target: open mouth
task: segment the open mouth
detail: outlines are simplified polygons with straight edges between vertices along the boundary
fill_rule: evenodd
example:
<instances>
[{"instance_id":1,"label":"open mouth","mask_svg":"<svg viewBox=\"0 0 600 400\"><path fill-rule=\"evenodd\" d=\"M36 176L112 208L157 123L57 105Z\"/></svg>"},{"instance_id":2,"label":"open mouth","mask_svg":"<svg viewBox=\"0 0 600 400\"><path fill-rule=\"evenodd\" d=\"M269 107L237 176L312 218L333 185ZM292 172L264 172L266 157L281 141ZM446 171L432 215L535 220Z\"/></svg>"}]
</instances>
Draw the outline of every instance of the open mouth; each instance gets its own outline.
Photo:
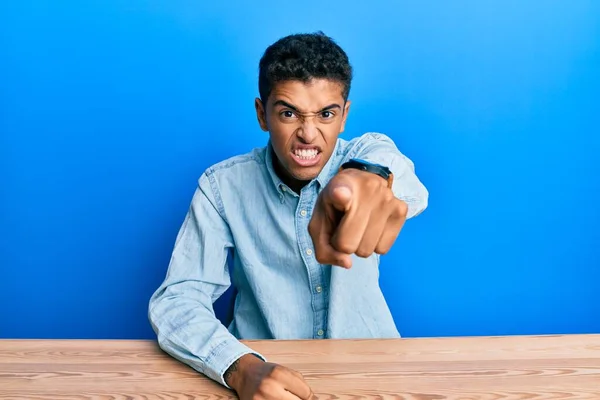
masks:
<instances>
[{"instance_id":1,"label":"open mouth","mask_svg":"<svg viewBox=\"0 0 600 400\"><path fill-rule=\"evenodd\" d=\"M293 158L297 164L304 167L308 167L316 165L320 161L321 153L318 149L314 148L308 149L294 149L291 153Z\"/></svg>"}]
</instances>

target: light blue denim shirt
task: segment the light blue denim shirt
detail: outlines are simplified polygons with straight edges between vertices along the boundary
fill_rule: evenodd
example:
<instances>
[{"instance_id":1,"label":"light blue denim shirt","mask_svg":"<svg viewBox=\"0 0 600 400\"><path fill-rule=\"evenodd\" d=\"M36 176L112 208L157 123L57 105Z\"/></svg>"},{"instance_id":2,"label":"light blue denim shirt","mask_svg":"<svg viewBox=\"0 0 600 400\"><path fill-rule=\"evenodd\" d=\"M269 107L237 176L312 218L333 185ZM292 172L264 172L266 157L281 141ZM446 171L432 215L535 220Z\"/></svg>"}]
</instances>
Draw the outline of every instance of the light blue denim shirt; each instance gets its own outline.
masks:
<instances>
[{"instance_id":1,"label":"light blue denim shirt","mask_svg":"<svg viewBox=\"0 0 600 400\"><path fill-rule=\"evenodd\" d=\"M279 179L274 170L271 144L221 162L207 169L200 178L188 212L177 237L165 280L153 295L149 305L149 318L162 349L173 357L226 386L223 376L229 366L243 354L253 353L265 359L237 339L391 338L400 336L379 286L379 255L363 258L352 255L353 267L348 270L329 265L321 265L316 261L308 226L318 195L336 173L342 163L354 157L388 166L394 174L393 193L408 204L408 218L414 217L427 207L428 192L414 173L414 164L399 151L391 139L381 134L369 133L349 141L338 139L332 156L318 176L296 194ZM232 323L226 328L215 316L212 303L223 294L232 282L237 289ZM231 276L227 263L228 254L234 258Z\"/></svg>"}]
</instances>

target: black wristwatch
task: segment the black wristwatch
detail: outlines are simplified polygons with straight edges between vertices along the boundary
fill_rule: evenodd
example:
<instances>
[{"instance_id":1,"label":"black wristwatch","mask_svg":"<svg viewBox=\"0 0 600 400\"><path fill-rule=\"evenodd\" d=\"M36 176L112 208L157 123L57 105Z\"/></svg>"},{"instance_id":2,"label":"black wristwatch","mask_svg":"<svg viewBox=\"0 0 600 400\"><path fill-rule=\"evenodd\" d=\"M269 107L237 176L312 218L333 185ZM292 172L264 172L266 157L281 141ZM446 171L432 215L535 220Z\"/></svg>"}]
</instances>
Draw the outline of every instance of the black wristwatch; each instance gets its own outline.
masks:
<instances>
[{"instance_id":1,"label":"black wristwatch","mask_svg":"<svg viewBox=\"0 0 600 400\"><path fill-rule=\"evenodd\" d=\"M340 170L342 170L350 168L357 169L376 174L380 176L388 182L388 187L391 188L393 183L393 174L389 168L381 165L358 159L351 159L345 163L341 165Z\"/></svg>"}]
</instances>

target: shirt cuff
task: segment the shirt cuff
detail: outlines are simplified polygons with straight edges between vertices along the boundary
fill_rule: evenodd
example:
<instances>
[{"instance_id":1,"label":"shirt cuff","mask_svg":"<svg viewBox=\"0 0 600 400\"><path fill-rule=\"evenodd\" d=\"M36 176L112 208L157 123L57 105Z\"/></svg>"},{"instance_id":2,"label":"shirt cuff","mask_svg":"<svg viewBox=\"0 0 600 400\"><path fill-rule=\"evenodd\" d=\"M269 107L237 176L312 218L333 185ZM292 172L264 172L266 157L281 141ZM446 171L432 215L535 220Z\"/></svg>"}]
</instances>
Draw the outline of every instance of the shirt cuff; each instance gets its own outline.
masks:
<instances>
[{"instance_id":1,"label":"shirt cuff","mask_svg":"<svg viewBox=\"0 0 600 400\"><path fill-rule=\"evenodd\" d=\"M229 339L220 343L209 355L206 360L204 374L208 377L220 383L229 389L232 389L225 381L224 376L226 372L233 363L241 357L247 354L253 354L266 362L266 358L235 339Z\"/></svg>"}]
</instances>

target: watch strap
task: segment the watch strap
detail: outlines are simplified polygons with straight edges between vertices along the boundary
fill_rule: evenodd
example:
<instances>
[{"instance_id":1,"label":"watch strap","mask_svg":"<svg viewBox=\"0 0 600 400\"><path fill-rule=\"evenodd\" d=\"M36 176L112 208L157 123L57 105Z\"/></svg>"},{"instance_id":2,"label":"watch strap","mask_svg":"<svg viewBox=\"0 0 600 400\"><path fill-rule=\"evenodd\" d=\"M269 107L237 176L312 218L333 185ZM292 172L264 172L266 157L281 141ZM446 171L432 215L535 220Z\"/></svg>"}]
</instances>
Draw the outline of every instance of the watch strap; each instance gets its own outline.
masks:
<instances>
[{"instance_id":1,"label":"watch strap","mask_svg":"<svg viewBox=\"0 0 600 400\"><path fill-rule=\"evenodd\" d=\"M353 169L357 169L368 172L378 175L384 179L388 182L388 188L392 189L393 179L393 174L390 169L384 166L377 164L371 163L367 161L358 159L350 159L350 160L342 164L339 171L346 169L352 168Z\"/></svg>"}]
</instances>

